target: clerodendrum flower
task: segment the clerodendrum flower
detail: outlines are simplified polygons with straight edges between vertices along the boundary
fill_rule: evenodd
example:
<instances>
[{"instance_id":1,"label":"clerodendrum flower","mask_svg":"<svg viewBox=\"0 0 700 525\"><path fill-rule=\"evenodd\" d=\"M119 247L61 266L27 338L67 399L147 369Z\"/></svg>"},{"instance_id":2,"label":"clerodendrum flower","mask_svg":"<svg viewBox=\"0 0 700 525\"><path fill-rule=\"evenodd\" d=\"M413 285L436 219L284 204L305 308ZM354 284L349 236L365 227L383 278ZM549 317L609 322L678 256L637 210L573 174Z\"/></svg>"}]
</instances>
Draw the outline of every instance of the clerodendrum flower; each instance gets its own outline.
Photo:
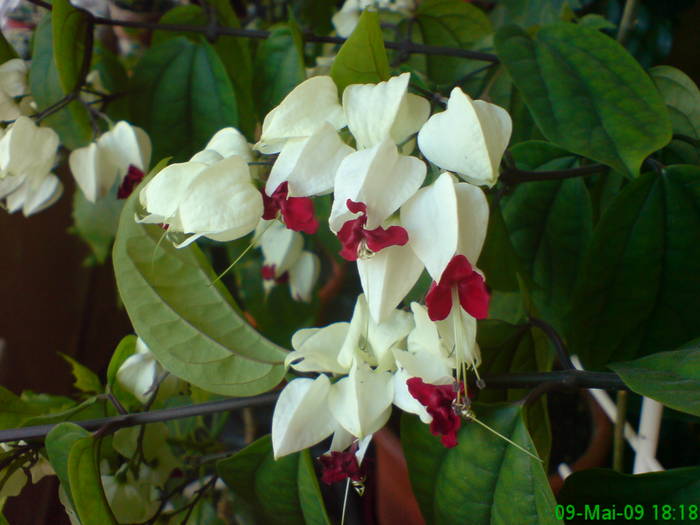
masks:
<instances>
[{"instance_id":1,"label":"clerodendrum flower","mask_svg":"<svg viewBox=\"0 0 700 525\"><path fill-rule=\"evenodd\" d=\"M17 103L16 99L21 96L27 94L27 74L28 70L26 62L19 58L15 58L5 62L0 67L0 120L5 120L7 121L16 119L23 113L21 105Z\"/></svg>"},{"instance_id":2,"label":"clerodendrum flower","mask_svg":"<svg viewBox=\"0 0 700 525\"><path fill-rule=\"evenodd\" d=\"M184 247L202 236L222 242L234 240L253 231L263 213L263 206L261 194L252 183L247 163L242 157L236 155L208 165L200 162L186 162L168 166L155 175L140 192L140 201L147 214L140 222L166 224L169 231L193 234L177 246Z\"/></svg>"},{"instance_id":3,"label":"clerodendrum flower","mask_svg":"<svg viewBox=\"0 0 700 525\"><path fill-rule=\"evenodd\" d=\"M100 136L97 141L85 147L74 150L69 157L69 164L73 175L78 185L87 199L93 202L107 194L116 182L120 183L129 175L129 185L133 190L134 183L138 181L149 168L151 153L151 142L145 131L124 121L120 121L109 131Z\"/></svg>"},{"instance_id":4,"label":"clerodendrum flower","mask_svg":"<svg viewBox=\"0 0 700 525\"><path fill-rule=\"evenodd\" d=\"M408 14L415 8L415 0L346 0L340 10L332 16L332 22L339 36L344 37L348 37L352 33L358 22L362 11L368 7L373 6L379 9L383 9Z\"/></svg>"},{"instance_id":5,"label":"clerodendrum flower","mask_svg":"<svg viewBox=\"0 0 700 525\"><path fill-rule=\"evenodd\" d=\"M378 145L388 137L396 144L400 144L420 129L429 117L431 104L425 98L407 92L411 73L404 73L385 81L375 84L356 84L348 86L343 93L343 107L350 131L355 138L358 150Z\"/></svg>"},{"instance_id":6,"label":"clerodendrum flower","mask_svg":"<svg viewBox=\"0 0 700 525\"><path fill-rule=\"evenodd\" d=\"M39 212L52 204L60 197L63 187L58 178L50 172L55 162L59 140L57 134L50 128L36 126L32 120L27 117L22 116L9 126L0 140L0 200L4 200L7 210L12 213L21 209L26 216Z\"/></svg>"},{"instance_id":7,"label":"clerodendrum flower","mask_svg":"<svg viewBox=\"0 0 700 525\"><path fill-rule=\"evenodd\" d=\"M509 141L512 130L512 121L506 110L496 105L480 100L473 100L457 86L451 92L446 111L433 115L423 126L418 135L418 146L427 159L441 168L456 173L466 181L478 185L493 186L497 181L500 161Z\"/></svg>"},{"instance_id":8,"label":"clerodendrum flower","mask_svg":"<svg viewBox=\"0 0 700 525\"><path fill-rule=\"evenodd\" d=\"M454 345L458 366L458 375L463 374L462 365L476 367L480 361L479 352L475 342L476 325L474 319L486 317L488 306L488 295L485 288L483 276L473 268L479 256L485 239L489 213L488 203L482 190L472 184L456 183L450 173L443 173L433 184L418 191L415 196L402 207L401 214L402 223L409 233L411 241L410 246L416 255L423 263L434 281L426 299L430 318L434 321L446 321L440 324L441 337Z\"/></svg>"}]
</instances>

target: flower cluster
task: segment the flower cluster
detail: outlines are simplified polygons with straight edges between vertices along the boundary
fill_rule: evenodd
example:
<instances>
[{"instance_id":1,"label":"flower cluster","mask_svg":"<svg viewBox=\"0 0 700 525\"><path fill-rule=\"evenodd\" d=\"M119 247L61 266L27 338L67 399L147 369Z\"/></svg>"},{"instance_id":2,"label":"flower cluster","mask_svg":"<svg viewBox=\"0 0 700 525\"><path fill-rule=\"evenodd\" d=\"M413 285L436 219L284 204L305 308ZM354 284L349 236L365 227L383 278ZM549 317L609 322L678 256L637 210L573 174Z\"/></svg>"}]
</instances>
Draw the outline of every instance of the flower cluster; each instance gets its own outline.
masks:
<instances>
[{"instance_id":1,"label":"flower cluster","mask_svg":"<svg viewBox=\"0 0 700 525\"><path fill-rule=\"evenodd\" d=\"M455 446L461 419L454 405L461 395L454 385L461 384L468 369L478 367L480 356L476 340L476 320L487 316L489 297L482 272L475 266L485 239L489 213L487 200L479 185L492 186L497 180L499 162L510 138L511 124L508 114L501 107L471 99L458 88L452 91L446 110L430 117L429 101L408 92L408 73L377 84L347 86L340 101L330 77L313 77L297 87L265 119L261 138L254 148L263 153L279 153L264 190L269 198L282 190L287 198L306 198L333 192L329 226L341 242L341 257L356 262L364 294L358 298L351 322L297 331L292 340L293 349L286 364L299 372L319 374L290 381L280 395L273 418L272 439L276 457L307 448L332 435L331 457L381 428L389 418L392 404L421 417L446 446ZM397 308L425 269L434 281L423 304L411 303L412 314ZM445 171L432 183L422 188L427 172L426 163L411 155L416 134L418 148L428 161ZM287 226L297 221L294 213L280 214ZM351 140L347 144L338 132L347 125Z\"/></svg>"}]
</instances>

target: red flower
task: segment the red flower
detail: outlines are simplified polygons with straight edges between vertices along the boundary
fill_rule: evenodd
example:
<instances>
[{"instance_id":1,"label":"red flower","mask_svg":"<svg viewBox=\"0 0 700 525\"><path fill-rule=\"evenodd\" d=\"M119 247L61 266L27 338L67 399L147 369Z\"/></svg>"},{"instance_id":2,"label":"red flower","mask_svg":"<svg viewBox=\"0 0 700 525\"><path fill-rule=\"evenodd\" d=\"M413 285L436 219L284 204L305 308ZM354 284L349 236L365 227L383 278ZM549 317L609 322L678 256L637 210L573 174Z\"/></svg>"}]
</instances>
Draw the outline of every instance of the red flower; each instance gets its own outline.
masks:
<instances>
[{"instance_id":1,"label":"red flower","mask_svg":"<svg viewBox=\"0 0 700 525\"><path fill-rule=\"evenodd\" d=\"M346 203L348 210L353 213L362 213L359 217L346 221L338 232L337 236L343 247L340 254L343 258L349 261L355 261L358 257L358 248L363 239L371 252L377 252L386 247L396 245L402 246L408 242L408 235L406 230L399 226L392 226L387 229L379 227L373 230L366 230L364 227L367 221L367 209L366 204L348 199Z\"/></svg>"},{"instance_id":2,"label":"red flower","mask_svg":"<svg viewBox=\"0 0 700 525\"><path fill-rule=\"evenodd\" d=\"M311 199L307 197L288 197L288 183L283 181L275 190L270 197L264 191L262 192L264 208L263 219L269 220L277 218L278 212L281 212L285 224L289 229L310 234L316 233L318 226L318 222L314 215L313 203Z\"/></svg>"},{"instance_id":3,"label":"red flower","mask_svg":"<svg viewBox=\"0 0 700 525\"><path fill-rule=\"evenodd\" d=\"M319 459L322 465L322 481L327 484L330 484L349 479L360 482L364 479L355 453L357 446L352 446L347 451L341 452L334 451L328 454L320 456Z\"/></svg>"},{"instance_id":4,"label":"red flower","mask_svg":"<svg viewBox=\"0 0 700 525\"><path fill-rule=\"evenodd\" d=\"M118 189L117 195L117 199L125 199L129 197L135 188L144 178L144 172L130 164L127 173Z\"/></svg>"},{"instance_id":5,"label":"red flower","mask_svg":"<svg viewBox=\"0 0 700 525\"><path fill-rule=\"evenodd\" d=\"M432 321L444 320L449 314L452 308L452 290L456 285L460 304L465 311L477 319L483 319L488 316L489 296L483 277L475 270L464 255L456 255L451 260L443 272L439 283L433 282L425 298L429 316Z\"/></svg>"},{"instance_id":6,"label":"red flower","mask_svg":"<svg viewBox=\"0 0 700 525\"><path fill-rule=\"evenodd\" d=\"M407 380L408 392L424 406L433 419L430 425L430 430L433 435L441 437L442 444L447 448L451 448L457 446L457 433L461 426L461 418L456 412L453 406L456 395L454 385L436 385L425 383L420 377L414 377Z\"/></svg>"}]
</instances>

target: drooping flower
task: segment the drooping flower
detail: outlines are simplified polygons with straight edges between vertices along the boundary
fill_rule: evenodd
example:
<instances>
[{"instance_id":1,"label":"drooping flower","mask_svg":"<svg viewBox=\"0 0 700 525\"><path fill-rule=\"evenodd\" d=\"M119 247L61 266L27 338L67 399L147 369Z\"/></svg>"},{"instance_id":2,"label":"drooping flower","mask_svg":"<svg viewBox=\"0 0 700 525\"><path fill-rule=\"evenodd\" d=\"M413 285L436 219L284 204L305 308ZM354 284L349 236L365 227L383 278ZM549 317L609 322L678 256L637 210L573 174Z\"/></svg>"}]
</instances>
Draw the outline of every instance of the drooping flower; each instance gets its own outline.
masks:
<instances>
[{"instance_id":1,"label":"drooping flower","mask_svg":"<svg viewBox=\"0 0 700 525\"><path fill-rule=\"evenodd\" d=\"M427 159L441 168L456 173L466 181L478 185L493 186L497 181L500 161L509 141L512 130L512 121L507 111L499 106L480 100L473 100L459 88L455 87L451 92L446 111L435 114L425 123L418 134L418 146Z\"/></svg>"},{"instance_id":2,"label":"drooping flower","mask_svg":"<svg viewBox=\"0 0 700 525\"><path fill-rule=\"evenodd\" d=\"M19 58L15 58L5 62L0 67L0 120L9 121L14 120L23 114L21 104L18 104L17 98L28 93L27 82L27 76L28 70L26 62Z\"/></svg>"},{"instance_id":3,"label":"drooping flower","mask_svg":"<svg viewBox=\"0 0 700 525\"><path fill-rule=\"evenodd\" d=\"M317 255L304 249L295 263L289 268L289 284L290 294L295 300L310 303L312 299L311 295L320 273L320 261Z\"/></svg>"},{"instance_id":4,"label":"drooping flower","mask_svg":"<svg viewBox=\"0 0 700 525\"><path fill-rule=\"evenodd\" d=\"M426 407L427 412L432 418L430 425L430 430L433 435L441 437L442 444L448 448L457 446L457 434L461 426L461 416L455 411L454 402L457 396L457 391L454 384L442 385L436 385L425 383L420 377L414 377L407 380L407 384L410 394Z\"/></svg>"},{"instance_id":5,"label":"drooping flower","mask_svg":"<svg viewBox=\"0 0 700 525\"><path fill-rule=\"evenodd\" d=\"M358 22L362 11L368 7L373 6L382 9L402 13L408 15L415 7L415 0L345 0L341 9L333 15L332 22L338 35L345 38L349 37L355 28Z\"/></svg>"},{"instance_id":6,"label":"drooping flower","mask_svg":"<svg viewBox=\"0 0 700 525\"><path fill-rule=\"evenodd\" d=\"M289 140L309 138L327 123L331 125L333 129L338 130L346 124L342 109L338 99L337 87L331 78L327 76L316 76L308 79L297 86L284 98L280 104L267 114L263 121L261 137L253 148L265 154L278 153Z\"/></svg>"},{"instance_id":7,"label":"drooping flower","mask_svg":"<svg viewBox=\"0 0 700 525\"><path fill-rule=\"evenodd\" d=\"M364 478L355 450L352 447L345 451L332 451L319 457L319 460L322 466L322 473L321 480L328 485L348 479L359 482L363 480Z\"/></svg>"},{"instance_id":8,"label":"drooping flower","mask_svg":"<svg viewBox=\"0 0 700 525\"><path fill-rule=\"evenodd\" d=\"M56 133L50 128L37 127L31 119L22 116L10 125L0 141L0 200L4 200L5 207L11 214L21 209L26 217L47 208L60 197L63 187L59 179L50 172L54 164L59 141Z\"/></svg>"},{"instance_id":9,"label":"drooping flower","mask_svg":"<svg viewBox=\"0 0 700 525\"><path fill-rule=\"evenodd\" d=\"M197 162L178 163L166 167L152 178L139 194L140 201L147 214L139 221L167 225L169 232L180 232L192 235L176 247L183 247L203 236L222 242L230 241L244 236L254 230L264 212L261 194L252 183L247 163L241 156L233 156L209 165Z\"/></svg>"},{"instance_id":10,"label":"drooping flower","mask_svg":"<svg viewBox=\"0 0 700 525\"><path fill-rule=\"evenodd\" d=\"M391 226L386 229L379 227L372 230L364 229L367 222L367 206L363 203L348 199L346 206L350 212L360 214L357 218L346 221L338 232L337 236L343 247L339 255L349 261L356 261L363 247L367 248L372 254L390 246L404 246L408 241L408 235L405 230L399 226Z\"/></svg>"},{"instance_id":11,"label":"drooping flower","mask_svg":"<svg viewBox=\"0 0 700 525\"><path fill-rule=\"evenodd\" d=\"M140 128L131 125L125 121L120 121L109 131L100 136L97 141L85 147L74 150L69 157L69 164L75 180L87 199L93 202L107 194L116 181L121 185L126 176L130 174L130 180L122 190L120 194L124 195L137 184L136 180L148 170L151 154L151 144L148 135Z\"/></svg>"},{"instance_id":12,"label":"drooping flower","mask_svg":"<svg viewBox=\"0 0 700 525\"><path fill-rule=\"evenodd\" d=\"M358 149L371 148L388 138L398 145L417 132L428 119L430 112L430 103L425 98L407 92L411 73L404 73L385 81L374 84L354 84L347 87L343 93L343 109L347 119L349 129L356 141Z\"/></svg>"},{"instance_id":13,"label":"drooping flower","mask_svg":"<svg viewBox=\"0 0 700 525\"><path fill-rule=\"evenodd\" d=\"M159 381L166 372L142 339L138 338L136 344L136 351L124 361L118 370L116 377L119 384L144 404L151 398ZM169 374L158 386L158 397L167 398L175 394L180 388L180 382L178 378Z\"/></svg>"}]
</instances>

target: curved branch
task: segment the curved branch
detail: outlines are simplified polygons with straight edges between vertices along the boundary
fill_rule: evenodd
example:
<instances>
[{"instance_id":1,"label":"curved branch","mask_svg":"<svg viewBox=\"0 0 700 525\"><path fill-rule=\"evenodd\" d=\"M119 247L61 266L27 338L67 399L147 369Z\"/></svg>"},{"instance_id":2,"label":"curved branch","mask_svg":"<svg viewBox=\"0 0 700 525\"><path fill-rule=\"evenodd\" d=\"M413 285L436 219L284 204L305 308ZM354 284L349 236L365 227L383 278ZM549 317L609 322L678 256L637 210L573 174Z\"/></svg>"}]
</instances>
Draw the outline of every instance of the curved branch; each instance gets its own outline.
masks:
<instances>
[{"instance_id":1,"label":"curved branch","mask_svg":"<svg viewBox=\"0 0 700 525\"><path fill-rule=\"evenodd\" d=\"M529 321L531 325L536 327L543 331L554 347L557 356L562 367L571 370L576 369L570 358L565 343L552 325L538 318L530 317Z\"/></svg>"},{"instance_id":2,"label":"curved branch","mask_svg":"<svg viewBox=\"0 0 700 525\"><path fill-rule=\"evenodd\" d=\"M571 389L582 388L591 388L609 390L630 390L615 373L603 372L594 372L574 370L562 370L562 371L507 374L481 377L487 388L525 388L536 387L544 383L550 383L554 384L553 388Z\"/></svg>"}]
</instances>

